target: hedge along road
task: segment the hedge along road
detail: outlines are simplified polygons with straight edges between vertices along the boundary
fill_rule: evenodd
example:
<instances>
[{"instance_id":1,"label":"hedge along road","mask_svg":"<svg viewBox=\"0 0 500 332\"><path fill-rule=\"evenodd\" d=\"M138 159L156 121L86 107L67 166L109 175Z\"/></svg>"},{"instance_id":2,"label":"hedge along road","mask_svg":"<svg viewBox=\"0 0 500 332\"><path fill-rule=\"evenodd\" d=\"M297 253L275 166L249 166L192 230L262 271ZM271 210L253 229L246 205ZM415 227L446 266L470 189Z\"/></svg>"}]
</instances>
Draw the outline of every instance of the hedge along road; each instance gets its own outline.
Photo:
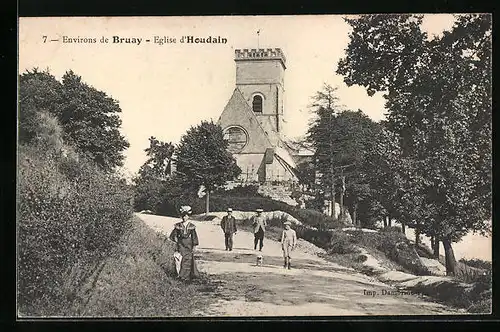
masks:
<instances>
[{"instance_id":1,"label":"hedge along road","mask_svg":"<svg viewBox=\"0 0 500 332\"><path fill-rule=\"evenodd\" d=\"M235 235L233 251L225 251L224 237L218 222L204 221L192 221L196 226L200 243L195 254L200 271L207 273L218 286L201 293L211 304L197 312L193 312L192 316L332 316L359 315L424 315L459 314L460 311L433 302L419 295L395 293L397 290L370 277L325 260L312 253L312 246L305 241L299 239L299 244L293 253L292 270L284 269L280 243L269 239L264 239L263 258L263 266L256 266L257 252L253 250L253 234L241 230ZM180 219L144 214L137 214L147 225L164 236L168 236L174 225Z\"/></svg>"}]
</instances>

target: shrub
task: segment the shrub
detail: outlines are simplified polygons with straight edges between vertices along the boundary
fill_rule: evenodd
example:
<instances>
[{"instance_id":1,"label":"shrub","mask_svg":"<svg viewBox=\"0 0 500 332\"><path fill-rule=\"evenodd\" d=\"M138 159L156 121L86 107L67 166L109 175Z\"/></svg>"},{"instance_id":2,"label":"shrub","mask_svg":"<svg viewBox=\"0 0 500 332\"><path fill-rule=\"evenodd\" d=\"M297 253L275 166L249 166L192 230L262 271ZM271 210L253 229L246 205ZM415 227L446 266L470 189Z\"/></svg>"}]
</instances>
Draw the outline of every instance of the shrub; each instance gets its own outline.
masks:
<instances>
[{"instance_id":1,"label":"shrub","mask_svg":"<svg viewBox=\"0 0 500 332\"><path fill-rule=\"evenodd\" d=\"M455 278L463 282L473 284L473 288L470 294L470 302L472 303L468 309L469 312L478 313L490 313L492 305L492 264L491 262L478 259L462 259L457 262L456 269Z\"/></svg>"},{"instance_id":2,"label":"shrub","mask_svg":"<svg viewBox=\"0 0 500 332\"><path fill-rule=\"evenodd\" d=\"M58 314L73 297L73 287L64 287L72 283L68 279L74 265L81 261L92 262L100 261L114 245L128 227L132 211L131 194L124 183L110 174L104 172L83 158L77 161L60 156L56 157L34 146L19 146L18 201L18 293L19 309L23 314L48 315Z\"/></svg>"},{"instance_id":3,"label":"shrub","mask_svg":"<svg viewBox=\"0 0 500 332\"><path fill-rule=\"evenodd\" d=\"M466 283L477 283L475 282L484 283L489 283L491 288L491 274L492 276L491 264L489 269L484 269L470 266L467 264L465 264L463 260L457 261L454 277L459 280ZM488 266L486 263L484 266Z\"/></svg>"},{"instance_id":4,"label":"shrub","mask_svg":"<svg viewBox=\"0 0 500 332\"><path fill-rule=\"evenodd\" d=\"M227 207L231 207L236 210L245 211L253 211L258 208L262 208L265 211L282 211L287 213L306 225L320 229L324 229L337 228L342 226L338 221L315 210L301 209L297 207L291 206L283 202L273 200L267 197L251 196L243 196L229 195L226 191L223 195L219 194L212 194L210 197L210 211L225 211ZM200 214L205 212L205 198L199 198L192 195L177 196L171 195L163 202L158 214L170 216L178 216L177 208L182 205L190 205L193 210L193 214Z\"/></svg>"},{"instance_id":5,"label":"shrub","mask_svg":"<svg viewBox=\"0 0 500 332\"><path fill-rule=\"evenodd\" d=\"M273 227L280 230L284 227L283 223L287 220L287 216L284 214L282 214L278 216L274 215L265 216L267 224L269 227ZM245 224L250 225L251 223L252 218L247 218L249 219L245 219Z\"/></svg>"},{"instance_id":6,"label":"shrub","mask_svg":"<svg viewBox=\"0 0 500 332\"><path fill-rule=\"evenodd\" d=\"M162 204L164 191L164 185L161 180L153 177L135 177L134 192L134 211L150 210L157 213L160 208Z\"/></svg>"},{"instance_id":7,"label":"shrub","mask_svg":"<svg viewBox=\"0 0 500 332\"><path fill-rule=\"evenodd\" d=\"M272 211L279 210L287 213L306 225L320 229L336 228L341 226L336 220L319 212L314 210L302 209L287 204L283 202L277 201L264 197L254 197L217 195L213 195L211 198L211 204L210 209L213 211L223 211L229 206L235 209L245 211L253 211L258 208L262 208L265 211Z\"/></svg>"},{"instance_id":8,"label":"shrub","mask_svg":"<svg viewBox=\"0 0 500 332\"><path fill-rule=\"evenodd\" d=\"M426 245L422 243L419 243L414 246L417 253L420 257L422 257L430 259L435 259L434 253L432 249L431 249Z\"/></svg>"},{"instance_id":9,"label":"shrub","mask_svg":"<svg viewBox=\"0 0 500 332\"><path fill-rule=\"evenodd\" d=\"M414 273L418 275L428 275L429 273L421 261L417 253L405 235L399 231L381 232L381 241L377 248L375 248L385 253L387 257Z\"/></svg>"},{"instance_id":10,"label":"shrub","mask_svg":"<svg viewBox=\"0 0 500 332\"><path fill-rule=\"evenodd\" d=\"M309 209L300 209L296 207L289 206L285 211L293 216L305 224L315 227L319 229L324 229L339 228L343 226L339 221L318 211Z\"/></svg>"},{"instance_id":11,"label":"shrub","mask_svg":"<svg viewBox=\"0 0 500 332\"><path fill-rule=\"evenodd\" d=\"M402 228L399 226L389 226L381 229L381 232L384 233L388 233L393 232L398 233L402 233Z\"/></svg>"},{"instance_id":12,"label":"shrub","mask_svg":"<svg viewBox=\"0 0 500 332\"><path fill-rule=\"evenodd\" d=\"M307 209L314 210L319 212L323 211L324 207L324 202L325 198L323 194L319 194L319 193L315 195L313 199L311 199L305 200L305 205Z\"/></svg>"},{"instance_id":13,"label":"shrub","mask_svg":"<svg viewBox=\"0 0 500 332\"><path fill-rule=\"evenodd\" d=\"M243 185L245 186L240 185L228 190L221 189L214 192L215 195L235 196L254 197L265 197L258 193L259 187L258 185Z\"/></svg>"},{"instance_id":14,"label":"shrub","mask_svg":"<svg viewBox=\"0 0 500 332\"><path fill-rule=\"evenodd\" d=\"M232 196L226 195L213 195L211 198L211 205L210 209L214 211L223 211L229 206L236 210L247 211L255 211L255 209L260 208L264 209L264 211L283 210L287 204L267 198L261 197Z\"/></svg>"},{"instance_id":15,"label":"shrub","mask_svg":"<svg viewBox=\"0 0 500 332\"><path fill-rule=\"evenodd\" d=\"M265 211L282 211L289 214L305 225L303 226L294 226L298 237L310 242L324 249L328 248L331 240L329 229L341 227L342 226L337 220L325 215L318 211L306 209L302 209L292 206L280 201L276 201L258 194L254 196L251 194L257 189L249 189L250 185L246 187L237 187L231 190L215 193L210 196L210 211L225 211L227 207L231 207L235 210L246 211L254 211L258 208L262 208ZM188 194L182 196L178 195L170 194L168 199L163 202L159 211L159 214L170 216L178 216L178 208L182 205L191 205L194 214L201 214L205 212L205 199L196 197ZM270 221L271 226L282 227L283 220L276 218ZM241 193L246 191L249 196L239 196L235 193Z\"/></svg>"},{"instance_id":16,"label":"shrub","mask_svg":"<svg viewBox=\"0 0 500 332\"><path fill-rule=\"evenodd\" d=\"M352 236L352 242L363 247L377 250L381 252L390 260L398 264L404 268L418 275L425 275L429 274L426 268L421 262L417 253L409 241L404 234L394 228L389 228L384 231L373 233L369 233L358 231L349 232Z\"/></svg>"},{"instance_id":17,"label":"shrub","mask_svg":"<svg viewBox=\"0 0 500 332\"><path fill-rule=\"evenodd\" d=\"M358 253L359 249L355 246L350 236L342 231L332 231L331 234L330 242L328 246L328 253L346 254L353 253Z\"/></svg>"},{"instance_id":18,"label":"shrub","mask_svg":"<svg viewBox=\"0 0 500 332\"><path fill-rule=\"evenodd\" d=\"M491 271L492 269L492 262L479 259L467 259L461 258L459 261L471 267Z\"/></svg>"},{"instance_id":19,"label":"shrub","mask_svg":"<svg viewBox=\"0 0 500 332\"><path fill-rule=\"evenodd\" d=\"M179 217L179 208L183 205L188 205L192 207L193 214L200 214L205 212L205 201L193 196L189 194L179 195L177 197L173 197L171 194L165 195L163 201L159 204L155 214L174 217Z\"/></svg>"},{"instance_id":20,"label":"shrub","mask_svg":"<svg viewBox=\"0 0 500 332\"><path fill-rule=\"evenodd\" d=\"M291 194L290 195L291 198L295 200L299 200L303 198L303 194L302 191L298 190L293 190Z\"/></svg>"},{"instance_id":21,"label":"shrub","mask_svg":"<svg viewBox=\"0 0 500 332\"><path fill-rule=\"evenodd\" d=\"M478 296L472 299L472 303L467 309L469 312L474 313L491 313L492 309L492 295L491 286L490 289L476 294L480 294ZM472 294L476 291L474 290L470 292Z\"/></svg>"},{"instance_id":22,"label":"shrub","mask_svg":"<svg viewBox=\"0 0 500 332\"><path fill-rule=\"evenodd\" d=\"M296 233L298 238L301 238L316 245L317 246L326 250L331 241L331 233L326 231L312 229L306 226L295 226Z\"/></svg>"}]
</instances>

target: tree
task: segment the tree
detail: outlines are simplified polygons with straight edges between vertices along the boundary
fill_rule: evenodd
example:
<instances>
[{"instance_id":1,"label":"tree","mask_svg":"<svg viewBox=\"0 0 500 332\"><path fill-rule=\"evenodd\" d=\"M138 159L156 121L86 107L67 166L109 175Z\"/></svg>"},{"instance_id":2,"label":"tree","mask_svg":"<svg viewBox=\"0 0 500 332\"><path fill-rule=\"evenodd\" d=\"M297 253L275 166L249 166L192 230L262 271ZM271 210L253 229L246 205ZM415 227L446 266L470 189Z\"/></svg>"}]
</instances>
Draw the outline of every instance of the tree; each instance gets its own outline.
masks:
<instances>
[{"instance_id":1,"label":"tree","mask_svg":"<svg viewBox=\"0 0 500 332\"><path fill-rule=\"evenodd\" d=\"M322 174L321 183L324 187L330 187L331 197L335 196L334 188L339 179L342 185L340 198L342 209L340 216L344 216L344 198L346 199L345 205L350 208L352 217L356 218L360 202L368 203L370 192L366 177L362 173L360 167L363 162L365 153L369 149L378 130L379 126L361 111L342 110L335 95L335 88L325 84L323 91L319 91L313 98L316 116L308 131L307 139L315 148L316 169ZM344 189L347 194L344 197Z\"/></svg>"},{"instance_id":2,"label":"tree","mask_svg":"<svg viewBox=\"0 0 500 332\"><path fill-rule=\"evenodd\" d=\"M371 148L380 129L379 125L372 120L360 110L354 111L346 110L339 113L333 120L331 136L332 135L336 152L333 157L333 163L340 176L342 188L340 199L342 208L345 206L351 211L351 214L355 219L358 212L358 208L361 203L368 204L371 199L371 194L368 179L362 168L366 155Z\"/></svg>"},{"instance_id":3,"label":"tree","mask_svg":"<svg viewBox=\"0 0 500 332\"><path fill-rule=\"evenodd\" d=\"M363 172L368 180L371 191L371 197L379 203L381 208L377 210L377 217L384 220L384 225L394 218L400 219L402 194L404 194L400 179L402 170L401 153L396 136L384 128L374 138L374 143L366 153L364 161L361 166Z\"/></svg>"},{"instance_id":4,"label":"tree","mask_svg":"<svg viewBox=\"0 0 500 332\"><path fill-rule=\"evenodd\" d=\"M313 189L315 184L316 174L314 164L308 161L304 161L297 165L297 174L299 181L299 183L303 185L307 191L308 190Z\"/></svg>"},{"instance_id":5,"label":"tree","mask_svg":"<svg viewBox=\"0 0 500 332\"><path fill-rule=\"evenodd\" d=\"M206 199L206 213L209 213L209 198L210 192L223 185L228 181L234 179L241 174L241 170L237 164L231 153L227 151L228 143L224 138L222 128L218 125L211 122L204 121L199 125L191 128L183 135L177 148L177 167L176 174L182 181L182 186L187 190L196 192L202 185L205 189Z\"/></svg>"},{"instance_id":6,"label":"tree","mask_svg":"<svg viewBox=\"0 0 500 332\"><path fill-rule=\"evenodd\" d=\"M168 195L167 184L167 180L169 179L171 162L174 151L174 144L162 142L154 137L149 137L150 146L144 150L148 158L145 163L141 166L137 176L133 178L134 186L134 201L135 209L140 211L147 209L152 211L158 213L165 200Z\"/></svg>"},{"instance_id":7,"label":"tree","mask_svg":"<svg viewBox=\"0 0 500 332\"><path fill-rule=\"evenodd\" d=\"M311 98L312 102L310 106L318 110L321 109L331 110L334 115L342 110L339 104L339 99L336 94L338 87L333 87L327 83L323 83L323 86L321 90L317 91L315 95Z\"/></svg>"},{"instance_id":8,"label":"tree","mask_svg":"<svg viewBox=\"0 0 500 332\"><path fill-rule=\"evenodd\" d=\"M153 136L149 137L150 146L144 150L148 158L139 171L140 175L148 173L156 177L161 180L164 180L170 176L173 156L175 150L175 146L170 142L164 142L160 141Z\"/></svg>"},{"instance_id":9,"label":"tree","mask_svg":"<svg viewBox=\"0 0 500 332\"><path fill-rule=\"evenodd\" d=\"M358 84L366 87L369 95L379 91L385 92L388 115L387 128L398 137L402 155L401 186L405 188L407 197L412 189L416 197L407 200L412 207L406 217L413 216L420 231L444 242L447 273L454 274L456 264L451 243L457 241L469 231L488 231L491 214L491 15L459 15L452 30L429 40L421 29L422 15L365 15L358 19L346 19L353 29L345 58L340 60L337 71L348 85Z\"/></svg>"},{"instance_id":10,"label":"tree","mask_svg":"<svg viewBox=\"0 0 500 332\"><path fill-rule=\"evenodd\" d=\"M335 146L336 142L333 135L333 122L337 114L342 110L338 102L339 101L336 92L337 88L329 85L325 83L322 90L318 91L312 98L311 106L315 115L313 120L308 129L306 136L306 140L311 145L315 152L314 157L314 165L320 176L320 183L325 188L329 188L330 199L332 202L332 217L336 216L335 207L335 199L336 193L335 189L336 179L336 174L334 164Z\"/></svg>"},{"instance_id":11,"label":"tree","mask_svg":"<svg viewBox=\"0 0 500 332\"><path fill-rule=\"evenodd\" d=\"M36 67L32 71L28 71L20 76L19 85L19 139L20 143L31 143L36 136L38 127L40 122L38 118L39 114L43 112L52 114L57 113L58 109L63 103L63 85L58 81L47 71L39 71Z\"/></svg>"},{"instance_id":12,"label":"tree","mask_svg":"<svg viewBox=\"0 0 500 332\"><path fill-rule=\"evenodd\" d=\"M103 169L107 171L112 171L118 166L122 166L124 157L121 153L130 145L120 133L121 120L119 116L121 110L117 101L109 97L104 93L84 83L81 78L71 71L67 71L60 83L47 71L41 72L36 69L20 75L19 103L20 111L20 141L30 141L33 136L32 126L35 112L46 111L56 116L64 131L63 137L66 142L77 149L82 155L86 155Z\"/></svg>"},{"instance_id":13,"label":"tree","mask_svg":"<svg viewBox=\"0 0 500 332\"><path fill-rule=\"evenodd\" d=\"M122 166L124 157L121 153L130 145L120 133L121 120L119 116L121 109L117 101L107 96L105 92L99 91L83 82L80 77L70 71L63 76L65 106L58 115L62 124L65 128L68 140L76 147L87 154L99 165L106 170L111 170L118 166Z\"/></svg>"}]
</instances>

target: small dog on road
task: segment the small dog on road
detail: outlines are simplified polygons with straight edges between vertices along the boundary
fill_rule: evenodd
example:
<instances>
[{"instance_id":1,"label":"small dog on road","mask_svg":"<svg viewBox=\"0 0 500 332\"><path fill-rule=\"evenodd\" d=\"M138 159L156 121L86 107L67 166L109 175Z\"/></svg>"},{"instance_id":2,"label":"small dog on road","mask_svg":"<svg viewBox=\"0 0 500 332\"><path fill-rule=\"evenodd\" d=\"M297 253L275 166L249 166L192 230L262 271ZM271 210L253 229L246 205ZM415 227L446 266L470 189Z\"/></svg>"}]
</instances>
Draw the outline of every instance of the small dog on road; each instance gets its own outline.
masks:
<instances>
[{"instance_id":1,"label":"small dog on road","mask_svg":"<svg viewBox=\"0 0 500 332\"><path fill-rule=\"evenodd\" d=\"M263 264L263 257L260 253L258 256L257 254L257 259L256 266L262 266Z\"/></svg>"}]
</instances>

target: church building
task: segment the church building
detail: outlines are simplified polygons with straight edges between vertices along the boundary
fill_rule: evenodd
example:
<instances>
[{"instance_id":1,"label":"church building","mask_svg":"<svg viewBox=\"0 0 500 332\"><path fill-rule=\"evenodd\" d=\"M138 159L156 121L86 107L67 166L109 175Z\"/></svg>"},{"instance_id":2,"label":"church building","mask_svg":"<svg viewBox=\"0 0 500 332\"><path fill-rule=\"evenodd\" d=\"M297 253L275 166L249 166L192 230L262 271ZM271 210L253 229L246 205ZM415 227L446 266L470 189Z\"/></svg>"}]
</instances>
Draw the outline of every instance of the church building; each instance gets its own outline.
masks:
<instances>
[{"instance_id":1,"label":"church building","mask_svg":"<svg viewBox=\"0 0 500 332\"><path fill-rule=\"evenodd\" d=\"M239 181L246 182L273 183L278 182L298 182L296 172L298 159L303 157L303 153L296 149L291 144L286 142L283 133L283 127L285 123L284 89L284 76L286 68L286 60L285 56L280 48L268 49L235 49L236 78L236 86L217 123L223 128L225 137L229 142L229 150L233 155L242 171Z\"/></svg>"}]
</instances>

